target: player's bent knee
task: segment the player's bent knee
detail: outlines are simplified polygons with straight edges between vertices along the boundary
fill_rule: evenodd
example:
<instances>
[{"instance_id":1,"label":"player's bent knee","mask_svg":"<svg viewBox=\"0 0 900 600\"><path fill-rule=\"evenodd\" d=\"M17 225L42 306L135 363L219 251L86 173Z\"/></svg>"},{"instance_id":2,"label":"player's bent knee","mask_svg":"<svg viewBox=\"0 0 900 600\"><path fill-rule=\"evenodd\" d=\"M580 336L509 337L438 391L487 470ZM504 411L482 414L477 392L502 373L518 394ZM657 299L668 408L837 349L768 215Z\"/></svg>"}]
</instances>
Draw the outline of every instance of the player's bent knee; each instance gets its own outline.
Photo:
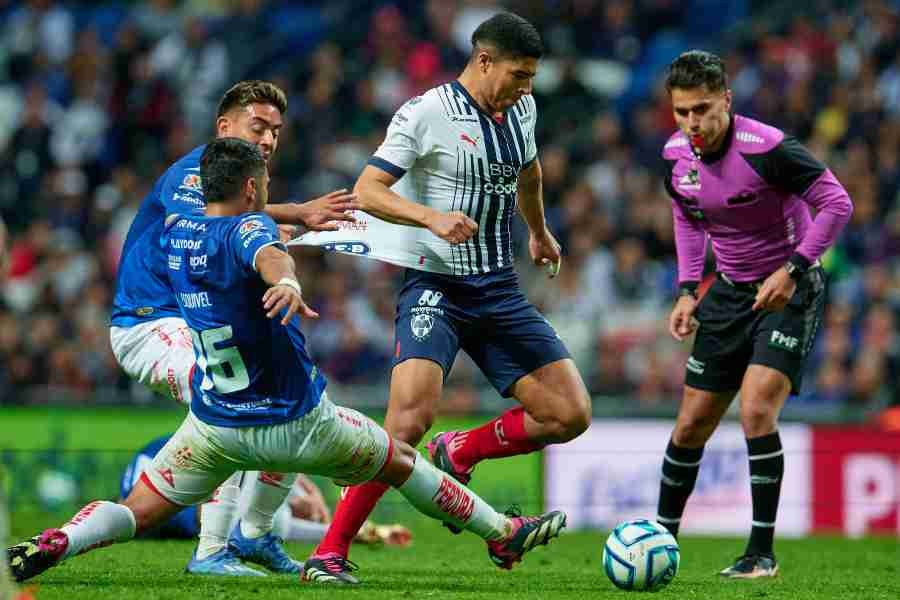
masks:
<instances>
[{"instance_id":1,"label":"player's bent knee","mask_svg":"<svg viewBox=\"0 0 900 600\"><path fill-rule=\"evenodd\" d=\"M413 410L403 411L403 413L390 415L385 424L385 429L395 438L412 445L417 445L423 438L432 425L434 417L433 411L429 409L415 409Z\"/></svg>"},{"instance_id":2,"label":"player's bent knee","mask_svg":"<svg viewBox=\"0 0 900 600\"><path fill-rule=\"evenodd\" d=\"M686 418L680 417L672 434L672 440L675 445L680 447L691 448L698 447L704 445L711 436L717 424L717 420L706 416L694 416Z\"/></svg>"},{"instance_id":3,"label":"player's bent knee","mask_svg":"<svg viewBox=\"0 0 900 600\"><path fill-rule=\"evenodd\" d=\"M592 407L590 398L585 395L585 400L579 403L579 407L576 413L570 423L570 430L573 434L573 438L585 432L590 426L592 418Z\"/></svg>"},{"instance_id":4,"label":"player's bent knee","mask_svg":"<svg viewBox=\"0 0 900 600\"><path fill-rule=\"evenodd\" d=\"M590 424L591 416L589 412L580 411L576 411L566 415L559 420L559 427L555 436L557 443L564 443L576 438L587 430Z\"/></svg>"},{"instance_id":5,"label":"player's bent knee","mask_svg":"<svg viewBox=\"0 0 900 600\"><path fill-rule=\"evenodd\" d=\"M586 431L590 425L592 417L590 398L586 394L574 396L566 401L561 401L556 403L557 406L564 406L565 408L558 411L556 418L559 423L559 428L556 434L557 442L562 443L567 442L577 437Z\"/></svg>"},{"instance_id":6,"label":"player's bent knee","mask_svg":"<svg viewBox=\"0 0 900 600\"><path fill-rule=\"evenodd\" d=\"M762 406L741 407L741 423L746 437L756 437L768 434L775 430L776 426L777 416L776 412L768 407Z\"/></svg>"}]
</instances>

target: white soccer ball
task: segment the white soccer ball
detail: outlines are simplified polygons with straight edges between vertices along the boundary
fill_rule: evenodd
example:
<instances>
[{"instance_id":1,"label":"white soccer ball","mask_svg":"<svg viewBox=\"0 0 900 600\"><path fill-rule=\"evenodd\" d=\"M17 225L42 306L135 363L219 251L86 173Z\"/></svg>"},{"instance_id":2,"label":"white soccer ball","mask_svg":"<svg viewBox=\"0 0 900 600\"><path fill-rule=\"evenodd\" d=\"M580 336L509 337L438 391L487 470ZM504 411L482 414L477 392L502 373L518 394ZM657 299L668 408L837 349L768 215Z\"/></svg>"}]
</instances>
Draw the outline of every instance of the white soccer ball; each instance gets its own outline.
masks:
<instances>
[{"instance_id":1,"label":"white soccer ball","mask_svg":"<svg viewBox=\"0 0 900 600\"><path fill-rule=\"evenodd\" d=\"M47 470L40 474L36 481L37 494L44 507L49 510L57 510L76 501L78 493L77 483L71 475L63 471Z\"/></svg>"},{"instance_id":2,"label":"white soccer ball","mask_svg":"<svg viewBox=\"0 0 900 600\"><path fill-rule=\"evenodd\" d=\"M608 536L603 553L603 567L606 574L615 586L625 590L656 590L666 586L677 575L680 559L680 551L676 540L664 526L654 521L642 519L619 523Z\"/></svg>"}]
</instances>

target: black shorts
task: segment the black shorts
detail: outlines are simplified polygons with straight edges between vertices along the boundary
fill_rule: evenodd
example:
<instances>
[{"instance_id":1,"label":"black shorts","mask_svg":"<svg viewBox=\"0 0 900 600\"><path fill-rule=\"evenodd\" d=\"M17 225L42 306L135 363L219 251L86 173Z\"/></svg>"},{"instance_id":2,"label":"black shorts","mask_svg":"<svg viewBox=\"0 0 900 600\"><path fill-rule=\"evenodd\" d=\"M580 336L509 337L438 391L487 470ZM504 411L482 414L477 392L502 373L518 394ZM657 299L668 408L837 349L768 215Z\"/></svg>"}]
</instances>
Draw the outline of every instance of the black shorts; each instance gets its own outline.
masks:
<instances>
[{"instance_id":1,"label":"black shorts","mask_svg":"<svg viewBox=\"0 0 900 600\"><path fill-rule=\"evenodd\" d=\"M694 315L700 324L686 368L686 385L703 390L718 392L739 390L745 371L750 364L764 365L784 373L791 381L793 394L799 393L805 360L812 347L823 314L825 299L825 273L820 267L813 267L804 275L788 305L780 312L752 310L758 286L746 283L729 284L720 275L701 300Z\"/></svg>"}]
</instances>

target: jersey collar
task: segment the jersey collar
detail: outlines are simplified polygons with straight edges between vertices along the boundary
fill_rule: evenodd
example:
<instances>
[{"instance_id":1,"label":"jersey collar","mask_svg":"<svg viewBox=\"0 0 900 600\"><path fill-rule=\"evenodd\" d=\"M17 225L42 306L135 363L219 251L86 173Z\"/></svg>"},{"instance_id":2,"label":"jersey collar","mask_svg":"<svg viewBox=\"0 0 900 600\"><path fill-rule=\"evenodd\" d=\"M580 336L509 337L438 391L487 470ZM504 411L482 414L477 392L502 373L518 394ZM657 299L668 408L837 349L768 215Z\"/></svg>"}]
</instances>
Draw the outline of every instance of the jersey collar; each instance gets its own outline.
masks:
<instances>
[{"instance_id":1,"label":"jersey collar","mask_svg":"<svg viewBox=\"0 0 900 600\"><path fill-rule=\"evenodd\" d=\"M712 164L722 159L727 153L732 143L735 131L736 114L731 113L729 126L722 145L717 151L707 154L701 154L701 161L705 164Z\"/></svg>"},{"instance_id":2,"label":"jersey collar","mask_svg":"<svg viewBox=\"0 0 900 600\"><path fill-rule=\"evenodd\" d=\"M471 95L465 87L457 80L452 80L451 86L462 94L466 100L473 108L486 117L492 122L502 126L505 120L506 113L504 111L504 116L498 120L494 115L490 114L482 108L479 104Z\"/></svg>"}]
</instances>

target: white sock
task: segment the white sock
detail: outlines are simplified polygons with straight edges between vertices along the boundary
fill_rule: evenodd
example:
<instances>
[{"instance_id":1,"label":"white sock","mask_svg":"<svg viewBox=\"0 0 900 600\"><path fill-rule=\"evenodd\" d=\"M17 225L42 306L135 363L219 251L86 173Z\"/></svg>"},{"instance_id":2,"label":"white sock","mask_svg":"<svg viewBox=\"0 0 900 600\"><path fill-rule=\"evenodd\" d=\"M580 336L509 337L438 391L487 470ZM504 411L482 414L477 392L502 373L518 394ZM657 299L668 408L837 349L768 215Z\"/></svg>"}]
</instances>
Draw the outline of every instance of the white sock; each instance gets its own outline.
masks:
<instances>
[{"instance_id":1,"label":"white sock","mask_svg":"<svg viewBox=\"0 0 900 600\"><path fill-rule=\"evenodd\" d=\"M212 499L201 506L200 511L200 528L199 541L196 552L197 559L204 559L225 548L238 511L238 498L240 494L240 484L244 473L239 471L234 473L220 485L213 495Z\"/></svg>"},{"instance_id":2,"label":"white sock","mask_svg":"<svg viewBox=\"0 0 900 600\"><path fill-rule=\"evenodd\" d=\"M262 536L272 531L274 516L276 512L286 499L296 478L296 473L283 473L259 472L249 491L247 509L241 520L241 534L248 538L254 539Z\"/></svg>"},{"instance_id":3,"label":"white sock","mask_svg":"<svg viewBox=\"0 0 900 600\"><path fill-rule=\"evenodd\" d=\"M60 529L68 536L68 546L64 555L63 559L100 547L106 546L114 543L127 541L133 538L135 534L136 524L134 515L130 509L123 505L107 501L95 501L85 506L65 525Z\"/></svg>"},{"instance_id":4,"label":"white sock","mask_svg":"<svg viewBox=\"0 0 900 600\"><path fill-rule=\"evenodd\" d=\"M298 541L312 543L318 543L324 536L328 528L327 524L296 518L292 515L289 508L286 507L281 509L276 513L274 521L273 533L285 540Z\"/></svg>"},{"instance_id":5,"label":"white sock","mask_svg":"<svg viewBox=\"0 0 900 600\"><path fill-rule=\"evenodd\" d=\"M436 468L426 460L417 457L412 473L405 483L397 489L414 507L427 516L456 525L461 528L472 532L487 541L500 539L508 535L510 528L509 519L496 511L477 495L465 486Z\"/></svg>"}]
</instances>

